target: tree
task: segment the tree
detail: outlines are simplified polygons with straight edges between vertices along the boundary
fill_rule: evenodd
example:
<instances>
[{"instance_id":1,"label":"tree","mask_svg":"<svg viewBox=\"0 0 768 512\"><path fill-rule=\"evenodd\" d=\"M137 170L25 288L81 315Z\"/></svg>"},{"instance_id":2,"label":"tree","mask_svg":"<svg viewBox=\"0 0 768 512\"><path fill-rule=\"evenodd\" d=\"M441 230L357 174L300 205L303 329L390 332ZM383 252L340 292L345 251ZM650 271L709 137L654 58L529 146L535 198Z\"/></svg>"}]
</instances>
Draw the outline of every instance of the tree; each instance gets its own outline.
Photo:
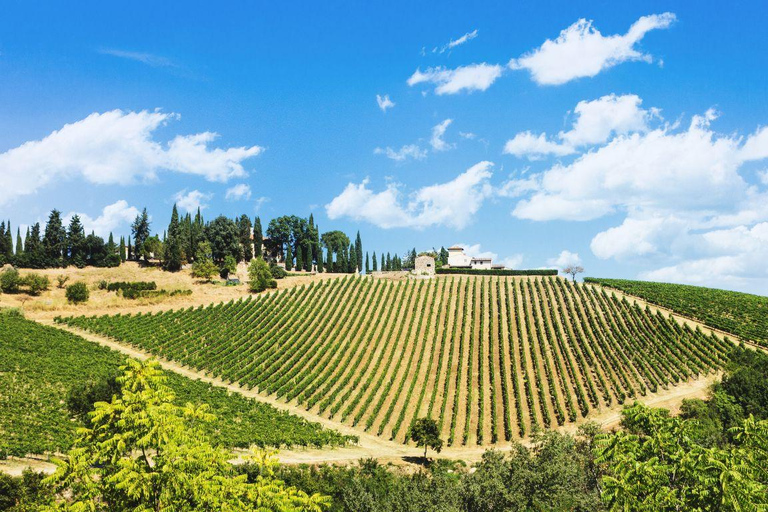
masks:
<instances>
[{"instance_id":1,"label":"tree","mask_svg":"<svg viewBox=\"0 0 768 512\"><path fill-rule=\"evenodd\" d=\"M67 248L67 233L62 223L60 211L53 209L49 215L48 221L46 225L42 243L45 256L47 260L47 266L53 266L57 267L63 265L63 257Z\"/></svg>"},{"instance_id":2,"label":"tree","mask_svg":"<svg viewBox=\"0 0 768 512\"><path fill-rule=\"evenodd\" d=\"M181 269L182 263L182 241L180 231L179 218L176 204L174 202L171 218L167 232L167 238L163 248L164 249L163 266L164 270L171 271L177 271Z\"/></svg>"},{"instance_id":3,"label":"tree","mask_svg":"<svg viewBox=\"0 0 768 512\"><path fill-rule=\"evenodd\" d=\"M133 259L134 251L131 242L131 238L129 235L128 239L127 246L126 260L131 260Z\"/></svg>"},{"instance_id":4,"label":"tree","mask_svg":"<svg viewBox=\"0 0 768 512\"><path fill-rule=\"evenodd\" d=\"M165 382L166 378L156 361L140 362L129 359L117 379L122 391L109 402L97 402L90 416L90 425L83 429L65 460L56 460L57 470L47 481L62 499L58 510L79 511L165 511L219 510L242 511L271 510L319 510L329 502L320 495L310 496L277 480L274 475L277 463L272 454L264 451L255 451L252 460L260 475L250 484L246 475L239 475L228 461L233 455L222 447L213 444L201 427L216 420L205 405L176 406L174 394Z\"/></svg>"},{"instance_id":5,"label":"tree","mask_svg":"<svg viewBox=\"0 0 768 512\"><path fill-rule=\"evenodd\" d=\"M193 265L191 275L194 277L208 281L217 274L218 269L211 259L211 249L210 245L206 240L198 244L198 248Z\"/></svg>"},{"instance_id":6,"label":"tree","mask_svg":"<svg viewBox=\"0 0 768 512\"><path fill-rule=\"evenodd\" d=\"M303 248L301 245L296 248L296 265L295 267L297 271L299 271L303 270L304 264L304 255L303 257L304 252Z\"/></svg>"},{"instance_id":7,"label":"tree","mask_svg":"<svg viewBox=\"0 0 768 512\"><path fill-rule=\"evenodd\" d=\"M141 214L137 215L131 227L134 244L135 259L138 260L143 256L145 263L148 261L150 251L144 247L147 240L150 236L150 223L146 207L145 206Z\"/></svg>"},{"instance_id":8,"label":"tree","mask_svg":"<svg viewBox=\"0 0 768 512\"><path fill-rule=\"evenodd\" d=\"M563 273L573 276L572 277L573 282L575 282L575 278L577 274L582 273L584 272L584 268L578 265L570 265L563 269Z\"/></svg>"},{"instance_id":9,"label":"tree","mask_svg":"<svg viewBox=\"0 0 768 512\"><path fill-rule=\"evenodd\" d=\"M285 268L288 271L292 270L293 266L293 256L291 248L290 244L289 246L288 244L285 254L284 262Z\"/></svg>"},{"instance_id":10,"label":"tree","mask_svg":"<svg viewBox=\"0 0 768 512\"><path fill-rule=\"evenodd\" d=\"M262 257L263 253L263 234L261 222L260 217L256 216L254 220L253 229L253 235L254 257L257 258Z\"/></svg>"},{"instance_id":11,"label":"tree","mask_svg":"<svg viewBox=\"0 0 768 512\"><path fill-rule=\"evenodd\" d=\"M365 254L365 273L368 274L370 273L370 264L369 255L367 251Z\"/></svg>"},{"instance_id":12,"label":"tree","mask_svg":"<svg viewBox=\"0 0 768 512\"><path fill-rule=\"evenodd\" d=\"M355 246L352 244L350 244L349 253L349 258L347 263L347 267L346 271L349 273L354 273L358 270L357 265L358 259Z\"/></svg>"},{"instance_id":13,"label":"tree","mask_svg":"<svg viewBox=\"0 0 768 512\"><path fill-rule=\"evenodd\" d=\"M237 260L240 258L240 242L238 228L234 221L224 216L219 216L211 222L205 228L205 238L210 242L211 252L211 257L215 263L221 264L228 254Z\"/></svg>"},{"instance_id":14,"label":"tree","mask_svg":"<svg viewBox=\"0 0 768 512\"><path fill-rule=\"evenodd\" d=\"M440 438L440 430L437 421L431 418L418 418L412 422L406 436L415 442L417 446L424 447L424 458L426 461L427 453L427 448L431 448L439 453L442 448L443 442Z\"/></svg>"},{"instance_id":15,"label":"tree","mask_svg":"<svg viewBox=\"0 0 768 512\"><path fill-rule=\"evenodd\" d=\"M253 242L251 232L252 227L250 219L247 215L241 215L237 222L241 251L240 257L237 261L245 261L249 262L253 257Z\"/></svg>"},{"instance_id":16,"label":"tree","mask_svg":"<svg viewBox=\"0 0 768 512\"><path fill-rule=\"evenodd\" d=\"M18 293L21 282L18 270L12 267L6 269L0 273L0 290L3 293Z\"/></svg>"},{"instance_id":17,"label":"tree","mask_svg":"<svg viewBox=\"0 0 768 512\"><path fill-rule=\"evenodd\" d=\"M321 273L324 272L324 268L323 255L322 249L318 244L316 247L316 251L315 255L316 259L316 269L317 273Z\"/></svg>"},{"instance_id":18,"label":"tree","mask_svg":"<svg viewBox=\"0 0 768 512\"><path fill-rule=\"evenodd\" d=\"M23 248L22 241L20 233L20 228L17 228L17 232L16 247L15 254L18 256L23 254ZM65 250L66 252L66 247Z\"/></svg>"},{"instance_id":19,"label":"tree","mask_svg":"<svg viewBox=\"0 0 768 512\"><path fill-rule=\"evenodd\" d=\"M219 269L219 273L220 277L224 279L228 279L229 275L236 272L237 266L237 262L233 256L227 255L224 261Z\"/></svg>"},{"instance_id":20,"label":"tree","mask_svg":"<svg viewBox=\"0 0 768 512\"><path fill-rule=\"evenodd\" d=\"M89 298L89 291L87 286L85 282L79 281L66 287L65 294L68 302L75 304L87 302Z\"/></svg>"},{"instance_id":21,"label":"tree","mask_svg":"<svg viewBox=\"0 0 768 512\"><path fill-rule=\"evenodd\" d=\"M276 288L277 284L272 274L268 264L262 258L252 259L248 269L249 281L249 290L254 293L258 293L270 288Z\"/></svg>"},{"instance_id":22,"label":"tree","mask_svg":"<svg viewBox=\"0 0 768 512\"><path fill-rule=\"evenodd\" d=\"M447 265L448 263L449 252L443 247L441 247L439 255L439 259L442 265Z\"/></svg>"},{"instance_id":23,"label":"tree","mask_svg":"<svg viewBox=\"0 0 768 512\"><path fill-rule=\"evenodd\" d=\"M372 261L372 270L373 272L377 272L378 271L377 264L377 259L375 251L373 252Z\"/></svg>"},{"instance_id":24,"label":"tree","mask_svg":"<svg viewBox=\"0 0 768 512\"><path fill-rule=\"evenodd\" d=\"M355 263L358 270L361 271L363 270L363 249L360 235L359 230L356 235L355 244L355 251L356 259Z\"/></svg>"},{"instance_id":25,"label":"tree","mask_svg":"<svg viewBox=\"0 0 768 512\"><path fill-rule=\"evenodd\" d=\"M125 239L121 235L119 249L121 263L126 261L126 250Z\"/></svg>"}]
</instances>

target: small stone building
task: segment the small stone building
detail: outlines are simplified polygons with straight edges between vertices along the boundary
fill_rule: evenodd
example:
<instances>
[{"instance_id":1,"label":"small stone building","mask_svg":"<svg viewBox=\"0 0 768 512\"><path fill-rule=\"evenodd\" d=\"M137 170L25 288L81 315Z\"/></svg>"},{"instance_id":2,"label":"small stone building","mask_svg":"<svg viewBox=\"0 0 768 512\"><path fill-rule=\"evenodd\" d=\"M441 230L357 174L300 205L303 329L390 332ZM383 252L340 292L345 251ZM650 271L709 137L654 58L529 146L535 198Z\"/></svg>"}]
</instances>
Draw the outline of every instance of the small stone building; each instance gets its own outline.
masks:
<instances>
[{"instance_id":1,"label":"small stone building","mask_svg":"<svg viewBox=\"0 0 768 512\"><path fill-rule=\"evenodd\" d=\"M435 275L435 260L432 256L426 255L421 255L416 257L414 267L414 272L418 275Z\"/></svg>"}]
</instances>

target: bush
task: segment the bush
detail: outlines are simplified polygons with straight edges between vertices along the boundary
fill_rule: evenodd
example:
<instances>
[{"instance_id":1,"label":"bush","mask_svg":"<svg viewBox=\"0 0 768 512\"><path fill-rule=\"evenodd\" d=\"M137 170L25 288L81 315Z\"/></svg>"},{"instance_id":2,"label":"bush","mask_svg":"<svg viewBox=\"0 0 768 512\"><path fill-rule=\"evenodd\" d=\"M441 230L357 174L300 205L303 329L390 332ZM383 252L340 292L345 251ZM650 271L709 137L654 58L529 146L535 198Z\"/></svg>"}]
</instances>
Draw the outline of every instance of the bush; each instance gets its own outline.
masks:
<instances>
[{"instance_id":1,"label":"bush","mask_svg":"<svg viewBox=\"0 0 768 512\"><path fill-rule=\"evenodd\" d=\"M50 282L48 278L39 274L31 273L23 278L22 283L29 288L29 293L33 295L38 295L44 291L48 290L50 286Z\"/></svg>"},{"instance_id":2,"label":"bush","mask_svg":"<svg viewBox=\"0 0 768 512\"><path fill-rule=\"evenodd\" d=\"M69 276L62 275L58 275L56 279L57 281L57 288L62 289L64 288L66 283L69 279Z\"/></svg>"},{"instance_id":3,"label":"bush","mask_svg":"<svg viewBox=\"0 0 768 512\"><path fill-rule=\"evenodd\" d=\"M227 255L222 265L219 270L219 274L222 279L228 279L229 275L236 272L237 265L237 261L231 255Z\"/></svg>"},{"instance_id":4,"label":"bush","mask_svg":"<svg viewBox=\"0 0 768 512\"><path fill-rule=\"evenodd\" d=\"M259 258L251 261L248 271L249 277L249 290L254 293L258 293L267 289L268 288L276 288L277 284L271 273L269 266L263 259Z\"/></svg>"},{"instance_id":5,"label":"bush","mask_svg":"<svg viewBox=\"0 0 768 512\"><path fill-rule=\"evenodd\" d=\"M149 282L137 281L139 282L118 282L110 283L105 286L108 292L121 290L126 297L126 292L132 291L135 292L139 292L158 289L155 281Z\"/></svg>"},{"instance_id":6,"label":"bush","mask_svg":"<svg viewBox=\"0 0 768 512\"><path fill-rule=\"evenodd\" d=\"M558 269L541 269L519 270L495 269L474 269L452 268L436 268L436 274L457 274L480 275L507 276L554 276L558 275Z\"/></svg>"},{"instance_id":7,"label":"bush","mask_svg":"<svg viewBox=\"0 0 768 512\"><path fill-rule=\"evenodd\" d=\"M282 279L286 277L288 273L287 272L284 268L274 264L270 266L270 271L273 278L274 279Z\"/></svg>"},{"instance_id":8,"label":"bush","mask_svg":"<svg viewBox=\"0 0 768 512\"><path fill-rule=\"evenodd\" d=\"M108 288L108 284L106 280L100 280L98 284L98 289L101 290L105 290Z\"/></svg>"},{"instance_id":9,"label":"bush","mask_svg":"<svg viewBox=\"0 0 768 512\"><path fill-rule=\"evenodd\" d=\"M19 291L19 287L21 283L21 280L19 276L19 271L12 267L7 269L0 274L0 290L4 293L16 293Z\"/></svg>"},{"instance_id":10,"label":"bush","mask_svg":"<svg viewBox=\"0 0 768 512\"><path fill-rule=\"evenodd\" d=\"M84 282L80 281L66 287L66 297L69 302L74 304L87 302L89 298L89 291L87 286Z\"/></svg>"}]
</instances>

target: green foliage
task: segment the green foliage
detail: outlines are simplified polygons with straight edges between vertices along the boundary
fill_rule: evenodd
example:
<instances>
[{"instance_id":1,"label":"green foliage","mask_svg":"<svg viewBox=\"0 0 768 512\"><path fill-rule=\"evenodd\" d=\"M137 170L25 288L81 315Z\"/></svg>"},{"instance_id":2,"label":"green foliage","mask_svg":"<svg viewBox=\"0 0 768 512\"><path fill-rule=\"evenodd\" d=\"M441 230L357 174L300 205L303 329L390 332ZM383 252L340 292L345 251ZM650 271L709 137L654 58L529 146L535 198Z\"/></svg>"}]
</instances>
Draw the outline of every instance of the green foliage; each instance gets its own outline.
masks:
<instances>
[{"instance_id":1,"label":"green foliage","mask_svg":"<svg viewBox=\"0 0 768 512\"><path fill-rule=\"evenodd\" d=\"M7 294L18 293L20 286L22 283L18 270L12 267L9 267L0 273L0 291Z\"/></svg>"},{"instance_id":2,"label":"green foliage","mask_svg":"<svg viewBox=\"0 0 768 512\"><path fill-rule=\"evenodd\" d=\"M263 259L259 258L257 259L253 259L249 265L248 271L249 279L249 290L254 293L258 293L270 288L276 288L277 284L268 265Z\"/></svg>"},{"instance_id":3,"label":"green foliage","mask_svg":"<svg viewBox=\"0 0 768 512\"><path fill-rule=\"evenodd\" d=\"M221 278L226 279L230 276L228 275L235 273L237 269L237 262L235 258L231 255L227 255L221 265L219 269L219 274Z\"/></svg>"},{"instance_id":4,"label":"green foliage","mask_svg":"<svg viewBox=\"0 0 768 512\"><path fill-rule=\"evenodd\" d=\"M559 273L557 269L539 269L521 270L499 269L474 269L452 268L440 268L436 269L436 274L455 275L459 274L476 275L507 276L555 276Z\"/></svg>"},{"instance_id":5,"label":"green foliage","mask_svg":"<svg viewBox=\"0 0 768 512\"><path fill-rule=\"evenodd\" d=\"M170 221L167 232L167 238L164 245L163 268L168 271L176 271L180 270L183 262L183 240L181 234L181 230L177 208L176 204L174 204Z\"/></svg>"},{"instance_id":6,"label":"green foliage","mask_svg":"<svg viewBox=\"0 0 768 512\"><path fill-rule=\"evenodd\" d=\"M198 245L197 253L192 268L191 275L202 280L209 281L218 273L219 269L214 263L211 257L211 246L207 241L201 241Z\"/></svg>"},{"instance_id":7,"label":"green foliage","mask_svg":"<svg viewBox=\"0 0 768 512\"><path fill-rule=\"evenodd\" d=\"M41 473L36 473L29 469L25 469L20 477L16 477L10 476L0 472L0 510L10 512L29 512L39 510L39 506L50 505L53 503L53 496L50 490L43 483L46 474Z\"/></svg>"},{"instance_id":8,"label":"green foliage","mask_svg":"<svg viewBox=\"0 0 768 512\"><path fill-rule=\"evenodd\" d=\"M233 455L225 449L215 446L201 426L216 421L206 406L174 405L175 397L157 363L129 360L117 380L121 385L121 394L113 397L110 402L97 402L90 416L90 426L82 429L66 460L56 460L58 470L45 481L54 488L60 500L55 510L79 511L84 510L124 511L143 510L235 510L242 511L271 510L300 511L320 510L329 502L322 495L312 496L285 485L274 477L276 461L269 452L254 451L253 462L261 472L254 482L247 482L245 475L238 475L228 460Z\"/></svg>"},{"instance_id":9,"label":"green foliage","mask_svg":"<svg viewBox=\"0 0 768 512\"><path fill-rule=\"evenodd\" d=\"M62 289L64 288L66 284L69 280L69 276L63 275L58 275L56 278L57 284L57 288Z\"/></svg>"},{"instance_id":10,"label":"green foliage","mask_svg":"<svg viewBox=\"0 0 768 512\"><path fill-rule=\"evenodd\" d=\"M743 348L735 350L731 355L729 364L726 368L727 372L723 378L719 389L731 396L744 412L744 416L753 415L759 419L768 419L768 353Z\"/></svg>"},{"instance_id":11,"label":"green foliage","mask_svg":"<svg viewBox=\"0 0 768 512\"><path fill-rule=\"evenodd\" d=\"M121 290L119 291L125 292L131 290L135 291L156 290L158 285L153 281L132 281L130 282L116 282L108 283L105 287L107 291L111 292Z\"/></svg>"},{"instance_id":12,"label":"green foliage","mask_svg":"<svg viewBox=\"0 0 768 512\"><path fill-rule=\"evenodd\" d=\"M433 418L418 418L413 421L410 426L408 432L407 437L414 441L418 447L424 447L424 457L426 460L427 448L431 448L439 453L444 443L440 437L440 431L438 423Z\"/></svg>"},{"instance_id":13,"label":"green foliage","mask_svg":"<svg viewBox=\"0 0 768 512\"><path fill-rule=\"evenodd\" d=\"M618 289L657 305L668 308L678 313L698 320L709 326L731 333L742 338L768 346L768 297L730 291L685 285L615 279L593 278L585 278L584 281Z\"/></svg>"},{"instance_id":14,"label":"green foliage","mask_svg":"<svg viewBox=\"0 0 768 512\"><path fill-rule=\"evenodd\" d=\"M142 213L136 217L131 227L131 230L134 242L133 247L135 259L138 260L142 256L146 262L147 261L150 253L149 248L145 247L146 243L150 236L150 223L148 214L146 208L143 208Z\"/></svg>"},{"instance_id":15,"label":"green foliage","mask_svg":"<svg viewBox=\"0 0 768 512\"><path fill-rule=\"evenodd\" d=\"M72 284L66 287L65 295L68 301L69 302L75 304L87 302L89 298L90 293L87 286L84 282L80 281Z\"/></svg>"},{"instance_id":16,"label":"green foliage","mask_svg":"<svg viewBox=\"0 0 768 512\"><path fill-rule=\"evenodd\" d=\"M224 262L226 257L230 256L237 261L241 257L240 236L238 227L234 221L224 216L219 216L204 227L205 238L210 242L211 258L215 263L220 264Z\"/></svg>"},{"instance_id":17,"label":"green foliage","mask_svg":"<svg viewBox=\"0 0 768 512\"><path fill-rule=\"evenodd\" d=\"M602 497L612 510L655 511L695 510L713 511L764 510L768 503L768 421L758 421L751 417L733 429L733 446L726 448L703 446L695 441L694 424L681 418L671 418L666 410L648 408L638 402L623 410L622 425L625 430L598 436L595 442L596 462L606 465L607 473L601 480Z\"/></svg>"},{"instance_id":18,"label":"green foliage","mask_svg":"<svg viewBox=\"0 0 768 512\"><path fill-rule=\"evenodd\" d=\"M293 256L292 249L290 245L288 245L285 254L284 262L285 268L288 271L292 270L293 266Z\"/></svg>"},{"instance_id":19,"label":"green foliage","mask_svg":"<svg viewBox=\"0 0 768 512\"><path fill-rule=\"evenodd\" d=\"M43 291L47 291L50 287L50 282L47 277L34 273L27 274L21 281L21 284L27 287L30 294L33 295L40 295Z\"/></svg>"},{"instance_id":20,"label":"green foliage","mask_svg":"<svg viewBox=\"0 0 768 512\"><path fill-rule=\"evenodd\" d=\"M288 275L287 271L283 268L275 264L270 264L270 270L272 277L276 280L283 279Z\"/></svg>"}]
</instances>

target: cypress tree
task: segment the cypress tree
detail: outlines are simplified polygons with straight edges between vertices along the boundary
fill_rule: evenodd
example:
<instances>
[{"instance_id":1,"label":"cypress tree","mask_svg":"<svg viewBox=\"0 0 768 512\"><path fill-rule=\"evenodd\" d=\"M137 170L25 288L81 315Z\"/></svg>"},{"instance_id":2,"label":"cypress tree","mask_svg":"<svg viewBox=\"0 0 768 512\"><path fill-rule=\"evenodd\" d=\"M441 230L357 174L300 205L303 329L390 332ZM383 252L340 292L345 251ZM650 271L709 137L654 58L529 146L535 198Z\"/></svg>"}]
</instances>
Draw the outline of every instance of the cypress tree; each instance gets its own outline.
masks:
<instances>
[{"instance_id":1,"label":"cypress tree","mask_svg":"<svg viewBox=\"0 0 768 512\"><path fill-rule=\"evenodd\" d=\"M318 244L316 251L316 271L321 274L324 270L323 265L323 254L322 249Z\"/></svg>"},{"instance_id":2,"label":"cypress tree","mask_svg":"<svg viewBox=\"0 0 768 512\"><path fill-rule=\"evenodd\" d=\"M7 223L6 228L4 240L5 250L5 255L8 260L12 259L13 255L13 240L10 219Z\"/></svg>"},{"instance_id":3,"label":"cypress tree","mask_svg":"<svg viewBox=\"0 0 768 512\"><path fill-rule=\"evenodd\" d=\"M327 250L326 268L326 272L334 272L333 256L333 252L330 247Z\"/></svg>"},{"instance_id":4,"label":"cypress tree","mask_svg":"<svg viewBox=\"0 0 768 512\"><path fill-rule=\"evenodd\" d=\"M20 233L20 228L17 228L17 234L16 247L15 254L18 256L23 254L23 248L22 241Z\"/></svg>"},{"instance_id":5,"label":"cypress tree","mask_svg":"<svg viewBox=\"0 0 768 512\"><path fill-rule=\"evenodd\" d=\"M365 273L368 274L370 273L370 263L369 256L368 252L366 252L365 257Z\"/></svg>"},{"instance_id":6,"label":"cypress tree","mask_svg":"<svg viewBox=\"0 0 768 512\"><path fill-rule=\"evenodd\" d=\"M121 236L119 249L120 255L121 263L124 263L126 260L126 252L125 254L126 249L125 240L123 236Z\"/></svg>"},{"instance_id":7,"label":"cypress tree","mask_svg":"<svg viewBox=\"0 0 768 512\"><path fill-rule=\"evenodd\" d=\"M358 270L361 271L363 270L363 249L360 234L358 230L357 232L355 242L356 265Z\"/></svg>"},{"instance_id":8,"label":"cypress tree","mask_svg":"<svg viewBox=\"0 0 768 512\"><path fill-rule=\"evenodd\" d=\"M0 261L3 260L3 255L4 257L7 251L6 248L6 242L5 233L6 231L5 226L5 222L1 220L0 225Z\"/></svg>"},{"instance_id":9,"label":"cypress tree","mask_svg":"<svg viewBox=\"0 0 768 512\"><path fill-rule=\"evenodd\" d=\"M392 270L392 261L389 251L386 256L385 270L388 271Z\"/></svg>"},{"instance_id":10,"label":"cypress tree","mask_svg":"<svg viewBox=\"0 0 768 512\"><path fill-rule=\"evenodd\" d=\"M355 248L354 243L351 243L349 249L349 257L347 263L347 273L355 273L356 269L357 261L357 257Z\"/></svg>"},{"instance_id":11,"label":"cypress tree","mask_svg":"<svg viewBox=\"0 0 768 512\"><path fill-rule=\"evenodd\" d=\"M237 222L241 249L242 260L248 262L253 258L253 242L251 232L252 225L250 219L247 215L241 215Z\"/></svg>"},{"instance_id":12,"label":"cypress tree","mask_svg":"<svg viewBox=\"0 0 768 512\"><path fill-rule=\"evenodd\" d=\"M177 271L181 269L182 263L182 242L180 238L179 227L179 218L176 204L174 204L170 223L167 232L167 238L163 245L164 251L163 268L168 271Z\"/></svg>"},{"instance_id":13,"label":"cypress tree","mask_svg":"<svg viewBox=\"0 0 768 512\"><path fill-rule=\"evenodd\" d=\"M378 270L377 261L377 257L375 251L373 252L372 261L372 268L373 272L377 272Z\"/></svg>"},{"instance_id":14,"label":"cypress tree","mask_svg":"<svg viewBox=\"0 0 768 512\"><path fill-rule=\"evenodd\" d=\"M303 249L301 245L299 245L296 249L296 267L295 267L297 271L301 271L303 269L304 265L304 258L303 253L304 253Z\"/></svg>"},{"instance_id":15,"label":"cypress tree","mask_svg":"<svg viewBox=\"0 0 768 512\"><path fill-rule=\"evenodd\" d=\"M263 255L263 235L261 222L260 217L256 216L254 220L253 229L254 258L261 258Z\"/></svg>"},{"instance_id":16,"label":"cypress tree","mask_svg":"<svg viewBox=\"0 0 768 512\"><path fill-rule=\"evenodd\" d=\"M79 217L76 213L70 221L67 233L67 247L69 255L69 262L79 267L85 266L86 257L85 236L83 227ZM25 243L25 251L28 251Z\"/></svg>"},{"instance_id":17,"label":"cypress tree","mask_svg":"<svg viewBox=\"0 0 768 512\"><path fill-rule=\"evenodd\" d=\"M127 254L126 256L127 260L131 260L133 255L133 251L131 242L131 238L129 235L128 239L127 248Z\"/></svg>"},{"instance_id":18,"label":"cypress tree","mask_svg":"<svg viewBox=\"0 0 768 512\"><path fill-rule=\"evenodd\" d=\"M293 257L290 244L288 244L287 247L285 254L285 268L286 270L290 270L294 267L292 265Z\"/></svg>"}]
</instances>

